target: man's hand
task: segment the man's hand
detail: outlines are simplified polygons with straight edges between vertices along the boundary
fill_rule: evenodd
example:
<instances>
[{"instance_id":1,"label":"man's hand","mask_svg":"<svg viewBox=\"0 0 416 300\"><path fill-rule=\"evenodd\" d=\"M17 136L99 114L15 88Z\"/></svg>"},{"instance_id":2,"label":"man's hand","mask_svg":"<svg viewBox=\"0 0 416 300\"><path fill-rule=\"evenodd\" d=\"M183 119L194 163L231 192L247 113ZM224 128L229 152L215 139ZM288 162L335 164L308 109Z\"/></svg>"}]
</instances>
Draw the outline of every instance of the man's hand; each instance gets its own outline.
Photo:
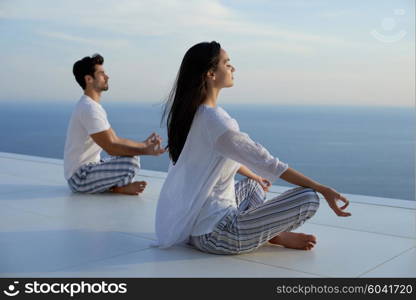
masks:
<instances>
[{"instance_id":1,"label":"man's hand","mask_svg":"<svg viewBox=\"0 0 416 300\"><path fill-rule=\"evenodd\" d=\"M160 141L161 144L162 140L161 136L154 132L144 141L143 142L143 143L149 145L156 140Z\"/></svg>"},{"instance_id":2,"label":"man's hand","mask_svg":"<svg viewBox=\"0 0 416 300\"><path fill-rule=\"evenodd\" d=\"M165 150L161 145L162 141L162 139L158 134L154 133L153 133L143 142L145 146L144 150L147 155L152 155L157 156L166 152L166 148Z\"/></svg>"}]
</instances>

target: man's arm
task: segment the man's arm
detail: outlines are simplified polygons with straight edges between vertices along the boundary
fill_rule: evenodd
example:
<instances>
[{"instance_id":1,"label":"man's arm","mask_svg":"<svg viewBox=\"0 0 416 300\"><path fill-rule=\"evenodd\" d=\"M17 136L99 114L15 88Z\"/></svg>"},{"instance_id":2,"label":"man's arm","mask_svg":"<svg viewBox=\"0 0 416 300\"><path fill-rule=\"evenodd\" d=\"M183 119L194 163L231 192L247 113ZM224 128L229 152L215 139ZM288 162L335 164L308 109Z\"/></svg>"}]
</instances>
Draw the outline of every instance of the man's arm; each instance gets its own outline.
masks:
<instances>
[{"instance_id":1,"label":"man's arm","mask_svg":"<svg viewBox=\"0 0 416 300\"><path fill-rule=\"evenodd\" d=\"M111 128L110 129L97 133L90 135L94 142L102 148L109 154L113 156L124 156L147 155L158 155L163 153L166 151L161 147L161 139L156 136L155 134L150 136L146 141L146 143L138 142L133 141L128 139L119 138ZM152 138L152 140L148 139Z\"/></svg>"}]
</instances>

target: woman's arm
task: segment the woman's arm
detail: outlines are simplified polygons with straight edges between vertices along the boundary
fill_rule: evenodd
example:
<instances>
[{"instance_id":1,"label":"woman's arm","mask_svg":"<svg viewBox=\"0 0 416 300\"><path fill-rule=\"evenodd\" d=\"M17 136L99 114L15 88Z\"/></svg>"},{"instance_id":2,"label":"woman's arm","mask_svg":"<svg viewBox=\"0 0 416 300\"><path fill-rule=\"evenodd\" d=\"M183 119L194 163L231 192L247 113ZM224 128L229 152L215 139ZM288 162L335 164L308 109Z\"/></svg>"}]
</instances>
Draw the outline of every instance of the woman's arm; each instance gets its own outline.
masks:
<instances>
[{"instance_id":1,"label":"woman's arm","mask_svg":"<svg viewBox=\"0 0 416 300\"><path fill-rule=\"evenodd\" d=\"M271 182L268 180L252 172L250 169L243 165L242 164L240 168L237 172L241 175L245 176L254 180L260 184L264 191L268 192L271 185Z\"/></svg>"},{"instance_id":2,"label":"woman's arm","mask_svg":"<svg viewBox=\"0 0 416 300\"><path fill-rule=\"evenodd\" d=\"M277 180L282 173L286 170L288 166L277 158L272 156L265 148L251 140L247 134L232 130L228 130L214 142L214 149L222 155L238 162L242 165L246 166L249 170L258 175L269 180L271 182Z\"/></svg>"},{"instance_id":3,"label":"woman's arm","mask_svg":"<svg viewBox=\"0 0 416 300\"><path fill-rule=\"evenodd\" d=\"M343 196L335 190L329 187L323 185L309 178L296 170L289 167L286 171L281 174L280 178L286 181L295 185L311 188L318 192L322 194L327 201L332 210L339 216L349 216L352 214L347 212L343 211L349 204L348 199ZM338 207L336 200L340 200L345 203L343 207Z\"/></svg>"},{"instance_id":4,"label":"woman's arm","mask_svg":"<svg viewBox=\"0 0 416 300\"><path fill-rule=\"evenodd\" d=\"M245 176L252 179L255 179L259 176L257 175L250 170L246 167L247 166L242 165L241 166L237 172L241 175Z\"/></svg>"},{"instance_id":5,"label":"woman's arm","mask_svg":"<svg viewBox=\"0 0 416 300\"><path fill-rule=\"evenodd\" d=\"M247 134L232 130L228 130L215 141L214 145L214 149L224 156L236 161L263 177L273 181L280 177L284 180L293 184L311 188L322 194L333 211L339 216L350 216L351 214L343 211L349 204L349 200L335 190L329 187L320 184L293 169L288 167L287 164L280 162L278 158L274 157L261 145L251 140ZM344 206L338 208L337 200L344 202Z\"/></svg>"},{"instance_id":6,"label":"woman's arm","mask_svg":"<svg viewBox=\"0 0 416 300\"><path fill-rule=\"evenodd\" d=\"M308 187L313 189L317 191L317 192L321 192L324 187L324 186L318 183L292 168L289 167L285 172L281 174L280 178L292 184L304 187Z\"/></svg>"}]
</instances>

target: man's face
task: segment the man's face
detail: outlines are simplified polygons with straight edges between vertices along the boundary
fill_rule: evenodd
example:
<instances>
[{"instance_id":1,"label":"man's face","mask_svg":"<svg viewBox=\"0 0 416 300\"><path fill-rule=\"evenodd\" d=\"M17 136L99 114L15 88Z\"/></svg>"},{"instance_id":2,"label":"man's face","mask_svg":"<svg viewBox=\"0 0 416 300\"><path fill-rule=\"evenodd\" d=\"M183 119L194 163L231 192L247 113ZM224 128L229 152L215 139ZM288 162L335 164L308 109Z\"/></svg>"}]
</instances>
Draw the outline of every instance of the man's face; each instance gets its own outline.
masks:
<instances>
[{"instance_id":1,"label":"man's face","mask_svg":"<svg viewBox=\"0 0 416 300\"><path fill-rule=\"evenodd\" d=\"M106 91L108 90L108 82L109 76L106 74L104 69L102 65L95 65L94 79L93 77L86 75L88 76L93 89L97 91L97 92ZM87 81L88 83L88 78Z\"/></svg>"}]
</instances>

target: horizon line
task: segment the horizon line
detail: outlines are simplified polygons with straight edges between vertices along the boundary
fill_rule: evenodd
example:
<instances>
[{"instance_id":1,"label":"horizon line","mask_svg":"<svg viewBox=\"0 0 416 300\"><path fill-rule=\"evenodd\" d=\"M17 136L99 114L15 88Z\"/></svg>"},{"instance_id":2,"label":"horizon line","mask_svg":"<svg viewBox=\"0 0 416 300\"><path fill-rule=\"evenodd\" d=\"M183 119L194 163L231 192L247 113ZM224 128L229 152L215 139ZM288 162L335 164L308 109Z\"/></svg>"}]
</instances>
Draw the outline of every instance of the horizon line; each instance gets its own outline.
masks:
<instances>
[{"instance_id":1,"label":"horizon line","mask_svg":"<svg viewBox=\"0 0 416 300\"><path fill-rule=\"evenodd\" d=\"M235 105L244 106L278 106L282 107L286 106L297 107L359 107L366 108L364 107L373 108L375 107L380 108L410 108L416 109L416 103L411 105L388 105L384 104L380 105L374 104L375 105L367 104L339 104L315 103L283 103L285 102L278 103L274 103L263 101L249 102L245 101L239 102L233 101L232 103L226 100L218 103L219 106L237 106ZM74 99L57 100L48 99L42 100L12 100L0 99L0 103L7 104L23 104L49 104L53 103L68 104L75 104L78 100L78 98ZM164 105L165 100L156 100L158 101L146 100L135 101L133 100L105 100L100 102L102 104L108 104L112 105L114 104L129 105L134 104L141 105L139 104L156 105Z\"/></svg>"}]
</instances>

